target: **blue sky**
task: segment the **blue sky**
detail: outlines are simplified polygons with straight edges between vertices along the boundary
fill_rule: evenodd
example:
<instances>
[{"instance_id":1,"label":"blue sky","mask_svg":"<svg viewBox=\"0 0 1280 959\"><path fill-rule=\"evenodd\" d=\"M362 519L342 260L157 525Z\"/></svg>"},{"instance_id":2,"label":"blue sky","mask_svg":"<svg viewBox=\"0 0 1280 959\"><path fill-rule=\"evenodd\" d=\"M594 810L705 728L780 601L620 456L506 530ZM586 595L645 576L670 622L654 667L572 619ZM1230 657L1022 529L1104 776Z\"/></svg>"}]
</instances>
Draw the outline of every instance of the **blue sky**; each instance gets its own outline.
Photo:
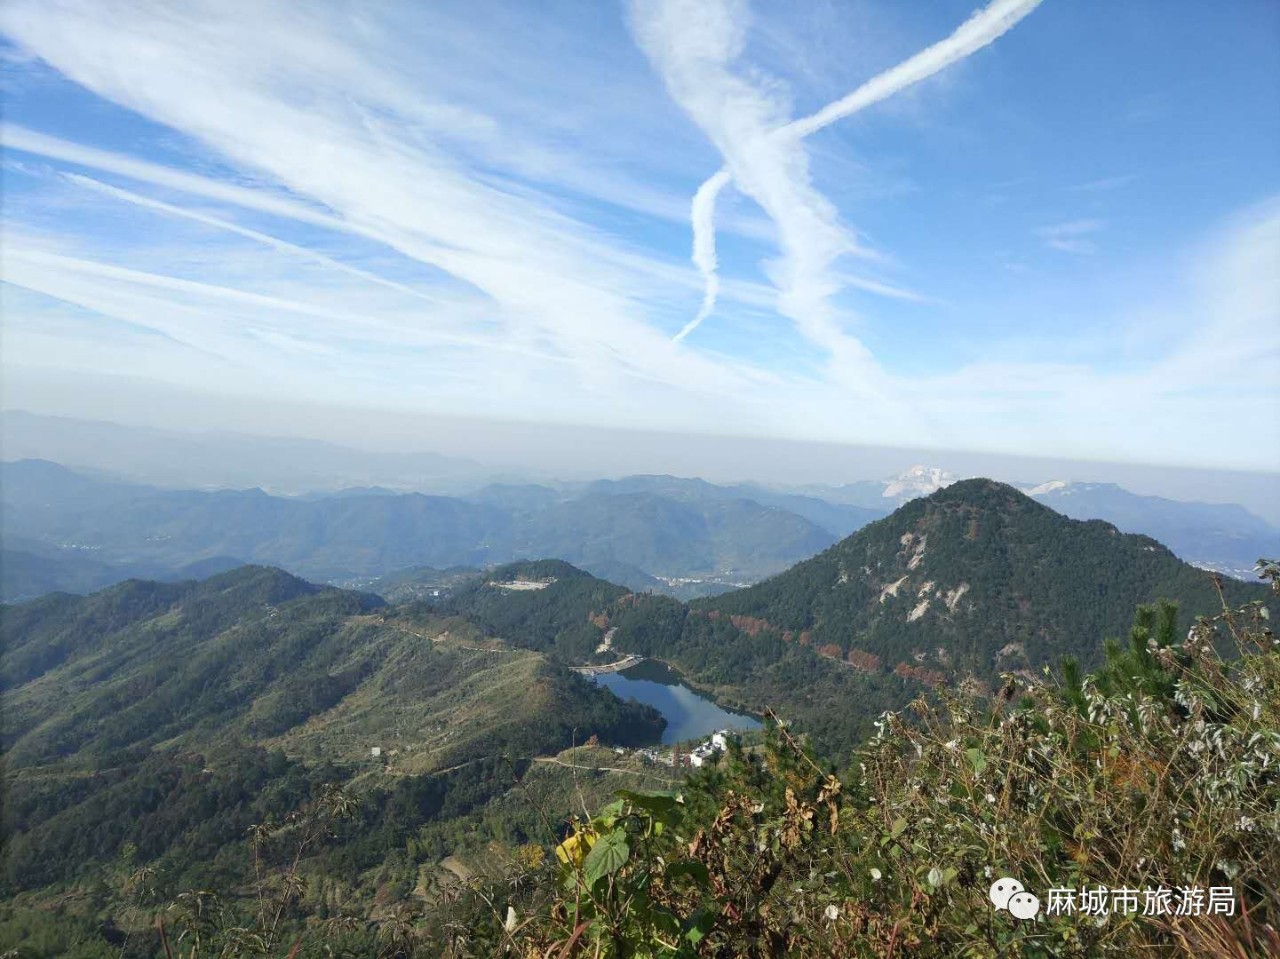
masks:
<instances>
[{"instance_id":1,"label":"blue sky","mask_svg":"<svg viewBox=\"0 0 1280 959\"><path fill-rule=\"evenodd\" d=\"M10 0L0 8L4 93L4 404L31 406L20 385L102 374L216 396L414 412L1268 470L1280 469L1280 119L1280 5L1262 0L1222 4L1000 0L976 13L971 1L758 3L658 0L629 3L143 3ZM723 169L714 207L690 214L694 196Z\"/></svg>"}]
</instances>

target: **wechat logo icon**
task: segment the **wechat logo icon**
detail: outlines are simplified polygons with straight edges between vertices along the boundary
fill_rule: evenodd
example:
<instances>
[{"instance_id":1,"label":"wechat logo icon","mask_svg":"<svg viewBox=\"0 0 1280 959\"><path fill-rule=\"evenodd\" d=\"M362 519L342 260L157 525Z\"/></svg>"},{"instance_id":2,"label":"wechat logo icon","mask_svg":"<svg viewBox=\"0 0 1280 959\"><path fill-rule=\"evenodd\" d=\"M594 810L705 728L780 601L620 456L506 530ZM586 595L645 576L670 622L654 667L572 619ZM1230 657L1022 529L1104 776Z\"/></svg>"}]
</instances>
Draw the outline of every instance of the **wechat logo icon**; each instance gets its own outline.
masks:
<instances>
[{"instance_id":1,"label":"wechat logo icon","mask_svg":"<svg viewBox=\"0 0 1280 959\"><path fill-rule=\"evenodd\" d=\"M1007 911L1015 918L1021 920L1030 920L1039 914L1041 907L1040 900L1034 894L1027 892L1021 882L1008 876L997 880L990 887L989 898L997 910Z\"/></svg>"}]
</instances>

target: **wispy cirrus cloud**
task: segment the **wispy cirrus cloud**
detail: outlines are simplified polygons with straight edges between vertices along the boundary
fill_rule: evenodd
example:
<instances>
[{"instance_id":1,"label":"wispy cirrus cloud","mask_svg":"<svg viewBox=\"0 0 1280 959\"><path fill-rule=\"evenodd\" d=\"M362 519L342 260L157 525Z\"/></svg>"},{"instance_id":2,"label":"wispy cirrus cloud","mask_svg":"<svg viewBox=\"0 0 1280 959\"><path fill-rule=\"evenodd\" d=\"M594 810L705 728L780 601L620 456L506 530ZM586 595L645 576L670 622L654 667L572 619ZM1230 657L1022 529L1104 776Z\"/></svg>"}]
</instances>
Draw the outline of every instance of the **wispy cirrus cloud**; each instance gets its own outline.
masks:
<instances>
[{"instance_id":1,"label":"wispy cirrus cloud","mask_svg":"<svg viewBox=\"0 0 1280 959\"><path fill-rule=\"evenodd\" d=\"M370 239L459 280L490 301L493 317L513 339L574 361L589 379L605 368L630 376L731 387L736 373L695 356L680 356L638 313L624 292L640 284L626 261L634 256L598 232L533 199L498 188L467 171L447 150L447 138L427 135L443 127L462 138L484 133L485 125L470 115L423 105L394 77L333 31L340 25L284 5L264 7L274 29L264 30L259 18L218 5L192 5L169 17L150 19L140 8L66 5L53 15L39 5L7 5L5 28L82 86L200 140L233 163L283 186L290 196L284 199L234 186L196 185L189 176L111 160L104 164L239 203ZM68 160L87 153L55 147Z\"/></svg>"},{"instance_id":2,"label":"wispy cirrus cloud","mask_svg":"<svg viewBox=\"0 0 1280 959\"><path fill-rule=\"evenodd\" d=\"M1079 219L1036 228L1035 234L1042 239L1044 245L1051 249L1074 254L1085 255L1096 253L1099 248L1091 237L1107 227L1106 221L1097 219Z\"/></svg>"},{"instance_id":3,"label":"wispy cirrus cloud","mask_svg":"<svg viewBox=\"0 0 1280 959\"><path fill-rule=\"evenodd\" d=\"M1067 188L1074 192L1095 193L1106 192L1120 189L1132 183L1138 179L1137 174L1126 174L1099 178L1074 184Z\"/></svg>"},{"instance_id":4,"label":"wispy cirrus cloud","mask_svg":"<svg viewBox=\"0 0 1280 959\"><path fill-rule=\"evenodd\" d=\"M703 3L674 0L633 5L633 27L638 41L652 59L672 96L699 126L727 160L727 175L714 176L699 192L694 204L694 215L707 216L712 211L717 187L731 179L774 220L783 256L767 265L766 272L779 291L778 310L795 323L804 336L833 357L833 366L848 383L858 383L863 390L876 391L872 383L880 375L867 348L842 330L828 299L836 286L826 275L828 267L842 254L858 249L856 242L839 224L835 208L811 185L808 158L798 140L773 138L772 133L790 121L789 106L779 89L766 90L731 69L745 44L749 20L745 4L730 2ZM695 240L695 253L705 271L714 266L714 249ZM699 313L704 316L714 301L709 295ZM686 336L692 327L686 326L679 335Z\"/></svg>"},{"instance_id":5,"label":"wispy cirrus cloud","mask_svg":"<svg viewBox=\"0 0 1280 959\"><path fill-rule=\"evenodd\" d=\"M64 173L64 177L70 182L144 209L186 219L245 237L277 250L285 251L365 281L385 286L403 293L431 301L435 298L415 288L354 266L311 249L256 230L244 227L229 220L151 198L76 173Z\"/></svg>"}]
</instances>

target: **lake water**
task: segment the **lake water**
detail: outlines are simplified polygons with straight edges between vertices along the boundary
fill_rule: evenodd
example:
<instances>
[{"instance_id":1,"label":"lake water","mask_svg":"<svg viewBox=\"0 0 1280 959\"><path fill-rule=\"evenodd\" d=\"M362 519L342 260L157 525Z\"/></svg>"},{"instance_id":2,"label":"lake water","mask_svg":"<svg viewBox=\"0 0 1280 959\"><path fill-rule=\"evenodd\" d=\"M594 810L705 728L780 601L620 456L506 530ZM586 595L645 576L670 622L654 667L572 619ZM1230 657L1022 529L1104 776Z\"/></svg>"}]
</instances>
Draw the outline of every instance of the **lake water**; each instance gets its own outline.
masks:
<instances>
[{"instance_id":1,"label":"lake water","mask_svg":"<svg viewBox=\"0 0 1280 959\"><path fill-rule=\"evenodd\" d=\"M760 729L761 723L751 716L722 709L710 700L698 694L683 684L680 675L662 663L650 659L621 672L600 674L594 678L597 683L608 688L623 700L631 698L654 707L668 720L661 742L666 745L696 739L703 739L715 731L729 729L742 731Z\"/></svg>"}]
</instances>

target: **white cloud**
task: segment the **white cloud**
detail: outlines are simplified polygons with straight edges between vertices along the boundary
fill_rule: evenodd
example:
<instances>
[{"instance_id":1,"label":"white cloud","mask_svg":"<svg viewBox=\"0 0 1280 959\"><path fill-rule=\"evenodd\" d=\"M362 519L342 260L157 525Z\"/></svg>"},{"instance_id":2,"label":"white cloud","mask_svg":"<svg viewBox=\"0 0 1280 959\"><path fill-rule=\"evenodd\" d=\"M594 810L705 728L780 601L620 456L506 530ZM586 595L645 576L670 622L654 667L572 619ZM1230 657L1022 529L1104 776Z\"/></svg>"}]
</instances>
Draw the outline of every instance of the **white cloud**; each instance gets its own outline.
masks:
<instances>
[{"instance_id":1,"label":"white cloud","mask_svg":"<svg viewBox=\"0 0 1280 959\"><path fill-rule=\"evenodd\" d=\"M745 42L749 19L744 3L672 0L665 2L638 3L633 6L633 28L639 41L656 65L674 99L703 130L724 157L729 178L767 213L777 226L783 256L767 265L766 272L779 291L777 308L810 340L832 356L831 371L845 387L884 400L875 383L881 376L863 343L844 332L828 298L837 288L827 271L840 255L859 249L856 240L839 223L836 211L811 185L807 155L798 140L773 137L772 133L789 121L789 105L777 84L767 89L731 69ZM705 188L695 203L695 213L705 217L714 198L714 188ZM714 251L696 242L695 253L704 269L714 265Z\"/></svg>"},{"instance_id":2,"label":"white cloud","mask_svg":"<svg viewBox=\"0 0 1280 959\"><path fill-rule=\"evenodd\" d=\"M160 201L77 174L63 174L69 181L114 198L151 210L187 219L249 238L277 250L285 251L369 282L379 284L406 294L431 301L435 298L407 285L352 266L328 256L259 231L243 227L228 220Z\"/></svg>"},{"instance_id":3,"label":"white cloud","mask_svg":"<svg viewBox=\"0 0 1280 959\"><path fill-rule=\"evenodd\" d=\"M67 4L52 12L44 5L13 3L4 9L7 30L67 75L101 95L197 138L243 168L270 179L307 202L248 194L241 186L203 191L381 241L405 255L442 270L487 296L510 337L571 358L587 380L606 370L658 380L714 384L731 391L739 377L700 358L674 350L620 292L637 286L628 255L597 233L547 207L492 187L466 172L429 133L444 125L461 137L483 132L484 124L448 110L422 107L418 97L364 59L338 36L343 24L311 16L290 5L263 5L269 23L223 4L187 5L160 18L127 5ZM194 186L190 178L161 176L181 189ZM130 170L153 177L159 170Z\"/></svg>"}]
</instances>

